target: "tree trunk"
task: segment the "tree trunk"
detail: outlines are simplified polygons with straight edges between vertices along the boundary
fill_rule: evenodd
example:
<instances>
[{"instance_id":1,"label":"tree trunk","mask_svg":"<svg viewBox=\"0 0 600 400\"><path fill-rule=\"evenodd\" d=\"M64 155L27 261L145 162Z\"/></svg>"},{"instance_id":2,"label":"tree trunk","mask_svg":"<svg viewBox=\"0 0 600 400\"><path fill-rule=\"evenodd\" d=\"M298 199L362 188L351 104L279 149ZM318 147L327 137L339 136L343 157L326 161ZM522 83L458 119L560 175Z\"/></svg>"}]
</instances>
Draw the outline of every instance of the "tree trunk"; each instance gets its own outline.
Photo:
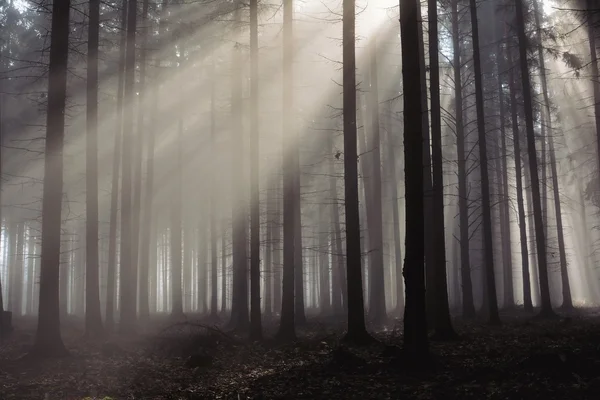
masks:
<instances>
[{"instance_id":1,"label":"tree trunk","mask_svg":"<svg viewBox=\"0 0 600 400\"><path fill-rule=\"evenodd\" d=\"M475 83L479 155L481 173L482 207L485 273L489 312L489 321L493 324L500 324L498 309L494 265L492 232L491 209L489 181L487 146L485 123L483 89L479 39L479 27L477 17L477 9L476 0L470 0L470 6L473 42L473 51Z\"/></svg>"},{"instance_id":2,"label":"tree trunk","mask_svg":"<svg viewBox=\"0 0 600 400\"><path fill-rule=\"evenodd\" d=\"M87 101L86 124L87 131L86 140L86 289L85 329L87 337L99 337L103 335L103 329L100 304L99 279L98 193L98 57L100 10L100 0L89 0L89 21L87 67Z\"/></svg>"},{"instance_id":3,"label":"tree trunk","mask_svg":"<svg viewBox=\"0 0 600 400\"><path fill-rule=\"evenodd\" d=\"M210 204L211 212L209 217L210 221L210 232L211 262L211 318L217 319L218 315L218 290L217 286L218 278L218 257L217 248L218 244L217 227L217 223L216 219L218 210L217 205L217 197L215 181L215 174L210 174L211 184ZM212 152L211 159L213 167L216 167L217 153L216 138L217 134L216 123L216 78L214 54L211 58L211 103L210 136Z\"/></svg>"},{"instance_id":4,"label":"tree trunk","mask_svg":"<svg viewBox=\"0 0 600 400\"><path fill-rule=\"evenodd\" d=\"M554 149L552 118L550 107L550 101L548 92L546 71L541 38L538 4L537 0L533 1L538 43L538 57L540 64L540 77L541 81L547 120L548 142L550 159L551 175L557 227L557 233L559 249L560 270L561 276L563 300L562 308L570 311L573 307L569 278L567 268L567 260L565 248L562 215L561 209L556 157Z\"/></svg>"},{"instance_id":5,"label":"tree trunk","mask_svg":"<svg viewBox=\"0 0 600 400\"><path fill-rule=\"evenodd\" d=\"M178 135L173 144L174 147L172 155L175 166L174 177L174 191L171 201L171 236L170 240L171 250L171 297L172 301L171 312L172 318L177 319L183 317L182 276L182 179L182 160L181 162L183 139L183 122L179 117L178 126Z\"/></svg>"},{"instance_id":6,"label":"tree trunk","mask_svg":"<svg viewBox=\"0 0 600 400\"><path fill-rule=\"evenodd\" d=\"M250 115L251 113L250 136L251 181L250 216L251 233L250 270L251 287L250 294L251 299L250 324L250 336L253 341L262 339L260 276L260 205L259 182L259 111L258 106L259 102L258 39L258 0L250 0L250 30L251 86Z\"/></svg>"},{"instance_id":7,"label":"tree trunk","mask_svg":"<svg viewBox=\"0 0 600 400\"><path fill-rule=\"evenodd\" d=\"M318 244L317 246L319 254L318 260L319 274L319 303L320 313L325 316L331 315L330 284L330 275L329 252L327 227L327 207L323 203L319 205L319 219Z\"/></svg>"},{"instance_id":8,"label":"tree trunk","mask_svg":"<svg viewBox=\"0 0 600 400\"><path fill-rule=\"evenodd\" d=\"M370 67L370 79L369 108L371 112L371 123L370 148L372 155L370 166L372 171L372 207L373 227L369 230L369 234L372 238L371 255L372 253L369 281L370 286L369 317L376 326L381 326L385 323L387 318L385 296L383 256L383 231L382 200L381 167L381 145L379 119L379 102L377 60L377 45L375 35L371 40L369 45Z\"/></svg>"},{"instance_id":9,"label":"tree trunk","mask_svg":"<svg viewBox=\"0 0 600 400\"><path fill-rule=\"evenodd\" d=\"M52 5L52 21L50 47L45 152L44 179L42 206L42 243L39 309L37 329L32 354L39 356L65 356L67 352L62 340L60 330L59 285L62 196L63 194L63 169L64 115L65 110L68 55L70 0L55 0Z\"/></svg>"},{"instance_id":10,"label":"tree trunk","mask_svg":"<svg viewBox=\"0 0 600 400\"><path fill-rule=\"evenodd\" d=\"M437 0L428 0L429 33L430 79L431 114L432 163L433 171L433 227L433 242L435 247L433 268L434 272L434 285L433 290L435 294L434 322L435 336L441 339L451 339L457 336L452 326L449 309L446 266L446 256L444 216L444 196L442 138L440 92L439 65L438 22Z\"/></svg>"},{"instance_id":11,"label":"tree trunk","mask_svg":"<svg viewBox=\"0 0 600 400\"><path fill-rule=\"evenodd\" d=\"M453 0L452 5L452 35L453 43L454 83L456 123L458 170L459 211L461 268L462 308L463 317L468 318L473 318L475 314L471 273L469 239L469 218L467 182L467 175L465 147L465 137L463 113L462 78L461 69L461 56L458 8L459 0Z\"/></svg>"},{"instance_id":12,"label":"tree trunk","mask_svg":"<svg viewBox=\"0 0 600 400\"><path fill-rule=\"evenodd\" d=\"M244 155L243 132L243 101L242 97L243 83L240 43L236 43L233 50L234 72L232 91L232 101L231 110L233 119L232 136L233 142L232 188L233 192L232 211L233 280L232 289L232 305L230 327L242 331L247 329L249 324L248 308L247 239L247 222L246 212L244 167L243 163ZM239 24L241 20L241 11L239 7L235 10L235 19Z\"/></svg>"},{"instance_id":13,"label":"tree trunk","mask_svg":"<svg viewBox=\"0 0 600 400\"><path fill-rule=\"evenodd\" d=\"M335 174L335 169L333 156L333 137L330 133L327 137L327 147L329 155L328 167L329 173L329 193L331 205L330 210L330 221L332 228L332 237L330 245L332 255L331 259L332 299L332 311L335 316L342 315L344 306L342 292L345 282L341 280L341 272L343 265L341 261L342 257L342 250L340 234L339 217L337 186L337 178Z\"/></svg>"},{"instance_id":14,"label":"tree trunk","mask_svg":"<svg viewBox=\"0 0 600 400\"><path fill-rule=\"evenodd\" d=\"M111 195L110 217L109 226L109 244L108 255L107 278L106 306L105 317L106 330L111 333L114 329L115 295L116 291L117 241L118 208L119 192L119 176L121 157L122 126L124 78L126 39L126 28L127 20L128 0L123 0L121 16L121 30L119 51L117 99L116 121L114 143L112 172Z\"/></svg>"},{"instance_id":15,"label":"tree trunk","mask_svg":"<svg viewBox=\"0 0 600 400\"><path fill-rule=\"evenodd\" d=\"M531 283L529 267L529 259L528 244L525 209L524 205L521 158L520 140L516 94L515 81L512 67L508 68L512 126L513 135L516 185L520 240L521 250L522 270L523 292L523 302L525 311L529 312L533 311L531 291ZM511 47L507 47L506 53L508 65L512 66L513 64Z\"/></svg>"},{"instance_id":16,"label":"tree trunk","mask_svg":"<svg viewBox=\"0 0 600 400\"><path fill-rule=\"evenodd\" d=\"M534 214L535 231L541 296L541 311L540 315L549 317L554 315L551 304L548 277L546 246L546 237L544 231L537 160L537 155L536 151L532 102L530 78L527 59L527 39L525 31L524 13L522 0L515 0L516 10L516 22L518 33L520 64L525 112L529 166L532 182L532 195Z\"/></svg>"},{"instance_id":17,"label":"tree trunk","mask_svg":"<svg viewBox=\"0 0 600 400\"><path fill-rule=\"evenodd\" d=\"M132 264L132 174L133 145L132 141L133 125L133 107L135 96L134 90L135 76L135 55L137 16L137 0L129 0L127 16L127 44L125 58L124 105L130 108L124 115L123 123L122 174L121 215L120 281L120 331L125 334L135 332L136 326L136 307L135 286L137 282L136 269Z\"/></svg>"},{"instance_id":18,"label":"tree trunk","mask_svg":"<svg viewBox=\"0 0 600 400\"><path fill-rule=\"evenodd\" d=\"M355 55L355 0L343 0L343 121L344 129L344 174L346 238L346 256L348 303L348 330L345 339L359 344L368 342L372 339L366 330L364 313L363 288L361 270L361 254L359 212L358 175L357 133L356 120L356 83L355 68L356 64Z\"/></svg>"},{"instance_id":19,"label":"tree trunk","mask_svg":"<svg viewBox=\"0 0 600 400\"><path fill-rule=\"evenodd\" d=\"M398 202L398 189L397 191L398 180L396 174L396 169L395 146L396 142L392 127L392 116L393 110L390 102L387 120L387 146L388 150L389 180L390 178L389 188L391 195L391 203L393 223L394 259L395 264L396 292L396 306L394 314L401 317L404 307L404 293L402 279L402 256L400 232L400 222Z\"/></svg>"},{"instance_id":20,"label":"tree trunk","mask_svg":"<svg viewBox=\"0 0 600 400\"><path fill-rule=\"evenodd\" d=\"M283 340L295 340L295 306L294 302L295 276L295 267L294 250L295 243L294 236L296 232L295 227L295 201L294 164L291 156L288 156L288 147L296 145L291 134L294 128L293 113L293 7L293 0L284 0L283 5L283 138L282 142L283 184L283 268L281 318L279 330L277 336Z\"/></svg>"},{"instance_id":21,"label":"tree trunk","mask_svg":"<svg viewBox=\"0 0 600 400\"><path fill-rule=\"evenodd\" d=\"M406 298L404 318L404 350L419 357L426 356L429 352L427 332L427 317L424 269L425 249L425 234L424 230L425 214L423 197L424 189L424 176L423 141L424 136L422 118L424 111L422 97L426 94L422 91L421 82L414 78L422 74L419 56L419 25L418 10L420 6L418 0L399 0L401 37L404 113L405 194L406 214L406 232L411 232L406 237L404 271Z\"/></svg>"}]
</instances>

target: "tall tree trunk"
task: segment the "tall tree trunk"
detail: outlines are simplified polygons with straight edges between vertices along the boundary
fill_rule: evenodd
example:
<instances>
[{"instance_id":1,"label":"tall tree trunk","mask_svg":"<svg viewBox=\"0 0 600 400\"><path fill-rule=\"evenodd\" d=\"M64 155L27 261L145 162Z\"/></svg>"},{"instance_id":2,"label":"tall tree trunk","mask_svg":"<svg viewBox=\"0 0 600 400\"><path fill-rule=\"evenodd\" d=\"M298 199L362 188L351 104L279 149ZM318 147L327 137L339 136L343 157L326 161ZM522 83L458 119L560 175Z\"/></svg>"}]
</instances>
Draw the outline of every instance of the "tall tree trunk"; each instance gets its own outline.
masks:
<instances>
[{"instance_id":1,"label":"tall tree trunk","mask_svg":"<svg viewBox=\"0 0 600 400\"><path fill-rule=\"evenodd\" d=\"M563 299L562 308L566 310L571 310L573 306L569 279L567 267L567 260L565 247L562 217L556 159L554 148L552 117L549 98L544 56L542 47L541 28L539 18L539 9L537 0L533 0L536 28L536 34L539 44L537 49L540 66L540 76L546 114L548 137L548 143L550 159L551 175L553 190L554 204L556 217L560 267Z\"/></svg>"},{"instance_id":2,"label":"tall tree trunk","mask_svg":"<svg viewBox=\"0 0 600 400\"><path fill-rule=\"evenodd\" d=\"M446 256L444 216L444 194L442 140L439 65L439 56L437 8L437 0L428 0L429 33L430 79L431 114L432 161L433 173L433 227L433 242L435 247L434 258L434 287L432 288L435 293L434 323L435 335L442 339L448 339L456 337L451 321L449 308L446 267Z\"/></svg>"},{"instance_id":3,"label":"tall tree trunk","mask_svg":"<svg viewBox=\"0 0 600 400\"><path fill-rule=\"evenodd\" d=\"M27 315L33 315L34 306L33 308L34 301L33 296L36 278L35 263L36 254L35 241L31 227L29 227L28 231L27 240L27 281L26 302L26 306L25 310Z\"/></svg>"},{"instance_id":4,"label":"tall tree trunk","mask_svg":"<svg viewBox=\"0 0 600 400\"><path fill-rule=\"evenodd\" d=\"M125 58L124 105L130 109L124 115L123 121L122 176L121 213L120 284L120 332L125 333L133 333L136 328L136 292L134 288L137 282L136 269L132 264L132 168L133 146L132 140L133 128L133 107L135 96L134 90L135 76L135 55L137 16L137 0L129 0L127 16L127 44Z\"/></svg>"},{"instance_id":5,"label":"tall tree trunk","mask_svg":"<svg viewBox=\"0 0 600 400\"><path fill-rule=\"evenodd\" d=\"M52 5L52 15L50 47L45 152L43 198L42 203L42 246L39 308L37 329L32 354L39 356L61 356L67 353L61 337L60 328L59 285L61 226L61 215L63 188L63 144L64 140L66 89L68 54L70 0L55 0Z\"/></svg>"},{"instance_id":6,"label":"tall tree trunk","mask_svg":"<svg viewBox=\"0 0 600 400\"><path fill-rule=\"evenodd\" d=\"M170 242L171 246L171 293L172 303L171 314L173 318L180 318L184 315L183 308L182 285L182 187L182 160L181 162L183 139L183 123L180 116L178 123L178 135L173 144L174 148L172 155L175 164L174 181L174 192L171 201L171 238Z\"/></svg>"},{"instance_id":7,"label":"tall tree trunk","mask_svg":"<svg viewBox=\"0 0 600 400\"><path fill-rule=\"evenodd\" d=\"M100 20L100 0L89 0L89 21L87 67L87 101L86 124L87 131L86 140L86 268L85 329L87 337L98 337L103 335L103 329L100 304L99 281L99 262L98 209L98 67L99 26Z\"/></svg>"},{"instance_id":8,"label":"tall tree trunk","mask_svg":"<svg viewBox=\"0 0 600 400\"><path fill-rule=\"evenodd\" d=\"M218 278L218 257L217 248L218 244L217 227L217 223L216 219L218 210L217 205L217 199L215 174L210 174L211 186L210 204L211 212L209 217L210 221L210 232L211 262L211 318L216 319L218 316L218 290L217 286ZM216 156L217 152L216 139L217 134L216 123L216 84L215 55L211 56L211 114L210 121L211 147L213 150L211 157L213 167L216 167Z\"/></svg>"},{"instance_id":9,"label":"tall tree trunk","mask_svg":"<svg viewBox=\"0 0 600 400\"><path fill-rule=\"evenodd\" d=\"M334 315L338 316L342 314L344 305L342 298L342 292L345 282L341 280L340 275L343 266L341 261L342 255L342 248L340 234L337 186L337 179L335 173L335 168L333 158L333 137L330 133L327 137L327 147L329 155L328 167L329 173L329 193L331 205L329 212L332 229L331 250L332 255L331 259L332 297L332 310Z\"/></svg>"},{"instance_id":10,"label":"tall tree trunk","mask_svg":"<svg viewBox=\"0 0 600 400\"><path fill-rule=\"evenodd\" d=\"M554 315L551 304L548 277L546 246L546 236L544 231L537 160L537 155L536 151L532 102L530 77L529 73L527 57L527 39L525 31L524 13L522 0L515 0L516 10L516 22L518 33L520 65L525 112L529 166L532 182L532 196L533 204L537 255L538 259L539 276L541 297L541 311L540 315L549 317Z\"/></svg>"},{"instance_id":11,"label":"tall tree trunk","mask_svg":"<svg viewBox=\"0 0 600 400\"><path fill-rule=\"evenodd\" d=\"M375 35L371 40L369 45L370 67L370 90L369 97L371 116L370 120L372 133L370 137L372 156L371 162L372 174L371 188L373 193L372 206L373 225L369 232L372 239L373 246L371 246L372 262L369 279L370 288L369 315L375 325L380 326L384 324L387 318L385 296L383 250L383 232L381 166L381 146L379 116L378 73L377 68L377 46Z\"/></svg>"},{"instance_id":12,"label":"tall tree trunk","mask_svg":"<svg viewBox=\"0 0 600 400\"><path fill-rule=\"evenodd\" d=\"M400 222L398 202L398 189L397 191L398 180L396 174L396 167L395 146L396 142L392 127L392 116L393 110L390 102L387 119L387 143L389 171L389 180L390 178L389 188L391 196L391 203L393 223L392 230L393 228L394 255L396 286L395 294L396 296L396 305L395 314L400 317L404 307L404 295L402 279L402 256L400 232Z\"/></svg>"},{"instance_id":13,"label":"tall tree trunk","mask_svg":"<svg viewBox=\"0 0 600 400\"><path fill-rule=\"evenodd\" d=\"M273 193L273 188L269 187L267 190L266 209L266 215L267 219L266 223L265 244L263 249L264 253L264 260L265 260L263 269L264 273L264 313L266 317L271 317L273 313L273 279L274 275L273 260L274 247L273 242L273 208L274 204Z\"/></svg>"},{"instance_id":14,"label":"tall tree trunk","mask_svg":"<svg viewBox=\"0 0 600 400\"><path fill-rule=\"evenodd\" d=\"M479 26L477 18L477 7L476 0L470 0L470 6L473 42L473 54L475 82L479 156L481 174L482 206L484 254L486 285L488 298L489 316L490 323L499 324L500 320L498 310L494 265L492 233L491 209L488 165L487 144L485 126L484 104L481 61L479 39Z\"/></svg>"},{"instance_id":15,"label":"tall tree trunk","mask_svg":"<svg viewBox=\"0 0 600 400\"><path fill-rule=\"evenodd\" d=\"M282 156L283 170L283 268L281 318L279 330L277 336L283 340L295 340L295 306L294 302L295 276L295 267L294 250L295 242L294 237L296 232L295 227L295 206L296 197L294 193L295 188L294 175L294 164L291 156L287 154L289 147L298 145L294 142L292 132L294 128L293 115L293 19L293 0L284 0L283 5L283 125Z\"/></svg>"},{"instance_id":16,"label":"tall tree trunk","mask_svg":"<svg viewBox=\"0 0 600 400\"><path fill-rule=\"evenodd\" d=\"M272 226L272 253L273 260L272 264L273 282L273 308L274 312L281 311L280 306L282 303L282 278L281 249L280 250L281 242L280 213L280 202L275 200L277 196L275 192L273 195L273 205ZM274 187L279 189L279 183Z\"/></svg>"},{"instance_id":17,"label":"tall tree trunk","mask_svg":"<svg viewBox=\"0 0 600 400\"><path fill-rule=\"evenodd\" d=\"M513 137L517 199L521 251L522 271L523 293L523 302L525 311L529 312L533 311L531 291L531 283L529 267L529 261L528 242L526 224L526 219L523 193L522 162L520 144L520 138L518 120L518 115L514 74L512 67L508 68L508 76L510 94L511 114ZM512 50L508 45L506 51L508 65L513 66Z\"/></svg>"},{"instance_id":18,"label":"tall tree trunk","mask_svg":"<svg viewBox=\"0 0 600 400\"><path fill-rule=\"evenodd\" d=\"M250 209L251 248L250 252L251 308L250 317L251 321L250 334L251 339L256 340L262 339L260 277L260 209L259 178L259 111L258 106L259 102L258 39L258 0L250 0L250 41L251 73L250 130L251 188Z\"/></svg>"},{"instance_id":19,"label":"tall tree trunk","mask_svg":"<svg viewBox=\"0 0 600 400\"><path fill-rule=\"evenodd\" d=\"M411 232L406 237L404 271L406 298L404 321L404 350L419 357L426 356L429 352L427 332L427 318L424 269L425 249L425 234L424 230L425 214L423 197L424 189L424 177L423 140L424 136L422 118L424 112L422 97L426 94L422 90L421 83L414 78L422 74L419 56L419 2L415 0L399 0L402 61L404 112L405 195L406 213L406 232Z\"/></svg>"},{"instance_id":20,"label":"tall tree trunk","mask_svg":"<svg viewBox=\"0 0 600 400\"><path fill-rule=\"evenodd\" d=\"M137 124L136 129L137 133L134 139L132 163L133 163L133 189L132 208L133 212L132 217L131 259L132 291L131 295L137 312L139 276L140 270L139 260L140 240L140 224L141 208L143 156L143 151L146 133L145 121L146 97L146 58L148 43L148 0L142 0L142 20L140 25L141 39L139 54L139 81L136 88L137 96ZM146 264L141 268L147 268Z\"/></svg>"},{"instance_id":21,"label":"tall tree trunk","mask_svg":"<svg viewBox=\"0 0 600 400\"><path fill-rule=\"evenodd\" d=\"M113 152L110 217L109 226L109 244L108 255L107 278L106 306L105 317L106 330L111 333L114 329L115 295L116 291L117 241L118 207L119 193L119 175L121 158L123 101L125 57L126 45L126 28L127 20L128 0L123 0L121 16L121 31L119 51L117 99L116 121Z\"/></svg>"},{"instance_id":22,"label":"tall tree trunk","mask_svg":"<svg viewBox=\"0 0 600 400\"><path fill-rule=\"evenodd\" d=\"M221 286L221 313L225 313L227 310L227 253L226 238L227 240L227 231L225 221L223 217L221 227Z\"/></svg>"},{"instance_id":23,"label":"tall tree trunk","mask_svg":"<svg viewBox=\"0 0 600 400\"><path fill-rule=\"evenodd\" d=\"M357 133L356 120L356 80L355 69L356 65L355 54L355 0L343 0L343 121L344 129L344 179L345 199L346 247L347 286L348 296L348 330L345 339L352 342L359 343L369 342L371 337L366 330L364 312L363 287L361 271L361 255L359 211L358 176Z\"/></svg>"},{"instance_id":24,"label":"tall tree trunk","mask_svg":"<svg viewBox=\"0 0 600 400\"><path fill-rule=\"evenodd\" d=\"M147 308L147 299L141 300L142 290L147 298L148 270L147 255L140 255L143 245L141 242L149 232L140 234L141 230L142 200L142 182L143 160L143 151L146 140L146 136L150 135L152 127L145 125L145 111L147 106L146 83L146 68L148 41L148 14L149 0L143 0L142 7L141 39L139 65L140 72L139 75L138 95L137 134L138 139L135 147L134 145L134 158L135 166L133 206L134 208L133 220L132 251L132 265L134 269L133 274L135 278L134 287L134 297L139 304L140 312L142 308L141 303L144 302L144 308ZM141 259L145 259L147 263L140 263ZM144 221L144 229L148 222ZM145 198L144 205L149 201Z\"/></svg>"},{"instance_id":25,"label":"tall tree trunk","mask_svg":"<svg viewBox=\"0 0 600 400\"><path fill-rule=\"evenodd\" d=\"M18 222L17 225L16 234L14 260L12 276L13 277L11 291L13 316L22 316L22 301L23 287L24 265L23 261L24 243L24 222Z\"/></svg>"},{"instance_id":26,"label":"tall tree trunk","mask_svg":"<svg viewBox=\"0 0 600 400\"><path fill-rule=\"evenodd\" d=\"M304 325L306 322L305 310L304 289L303 244L302 231L301 200L301 171L300 167L298 146L296 143L291 150L293 154L291 157L294 164L293 168L294 172L294 232L294 261L295 265L294 270L295 275L294 282L295 290L294 288L295 301L294 305L295 309L295 321L297 325ZM294 142L299 143L296 139L298 135L294 135Z\"/></svg>"},{"instance_id":27,"label":"tall tree trunk","mask_svg":"<svg viewBox=\"0 0 600 400\"><path fill-rule=\"evenodd\" d=\"M510 219L509 192L506 135L505 112L505 107L503 83L501 76L505 71L504 52L500 41L498 41L497 48L498 60L498 85L500 109L500 127L501 165L500 169L502 182L502 200L500 206L502 211L504 231L502 234L503 238L504 283L504 308L510 308L514 307L513 262L512 264L512 244Z\"/></svg>"},{"instance_id":28,"label":"tall tree trunk","mask_svg":"<svg viewBox=\"0 0 600 400\"><path fill-rule=\"evenodd\" d=\"M465 135L463 113L462 78L461 69L461 56L458 8L459 0L453 0L452 5L452 26L454 77L454 84L456 123L458 169L459 213L460 239L460 259L462 298L462 309L463 317L468 318L473 318L475 314L471 273L469 239L469 218L467 182L467 175L465 147Z\"/></svg>"},{"instance_id":29,"label":"tall tree trunk","mask_svg":"<svg viewBox=\"0 0 600 400\"><path fill-rule=\"evenodd\" d=\"M327 225L327 207L323 203L319 205L319 220L318 243L317 247L319 252L318 260L319 272L319 306L321 314L327 316L331 314L330 287L330 281L329 277L330 271L328 242Z\"/></svg>"},{"instance_id":30,"label":"tall tree trunk","mask_svg":"<svg viewBox=\"0 0 600 400\"><path fill-rule=\"evenodd\" d=\"M422 148L424 171L424 190L423 199L425 207L425 225L424 229L425 241L425 246L426 288L430 289L435 287L435 253L433 223L433 214L434 200L432 183L430 130L427 95L427 67L425 59L425 52L423 28L424 21L421 14L421 7L418 7L417 16L419 22L418 27L418 44L420 67L420 78L421 90L423 94L421 98L421 107L422 111L421 118L423 137L423 150ZM435 290L427 290L426 293L428 327L433 326L434 311L436 306Z\"/></svg>"}]
</instances>

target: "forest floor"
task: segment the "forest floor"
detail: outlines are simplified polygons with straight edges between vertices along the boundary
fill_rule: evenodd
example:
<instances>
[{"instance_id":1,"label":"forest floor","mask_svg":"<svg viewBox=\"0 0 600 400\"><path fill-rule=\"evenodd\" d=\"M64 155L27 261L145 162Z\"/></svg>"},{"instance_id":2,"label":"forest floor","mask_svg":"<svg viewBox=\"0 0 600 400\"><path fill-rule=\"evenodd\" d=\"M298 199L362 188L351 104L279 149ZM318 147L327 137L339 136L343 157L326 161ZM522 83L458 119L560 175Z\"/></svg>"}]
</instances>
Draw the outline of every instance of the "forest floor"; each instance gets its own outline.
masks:
<instances>
[{"instance_id":1,"label":"forest floor","mask_svg":"<svg viewBox=\"0 0 600 400\"><path fill-rule=\"evenodd\" d=\"M376 334L380 342L365 348L348 347L341 342L343 325L336 321L314 318L298 331L299 341L282 345L268 340L254 343L216 329L201 328L199 321L172 326L167 319L154 322L148 332L132 338L114 336L106 342L91 342L84 340L80 320L63 321L63 337L71 356L62 359L34 360L24 356L33 340L35 321L26 319L15 321L15 333L0 346L0 399L46 399L53 400L94 398L131 399L469 399L600 399L600 310L580 310L566 318L548 321L536 319L517 311L502 315L503 325L499 327L490 326L481 321L466 322L459 319L453 321L461 339L450 342L431 342L432 360L421 368L397 355L397 347L402 345L401 322ZM276 327L275 322L266 321L266 336L271 338Z\"/></svg>"}]
</instances>

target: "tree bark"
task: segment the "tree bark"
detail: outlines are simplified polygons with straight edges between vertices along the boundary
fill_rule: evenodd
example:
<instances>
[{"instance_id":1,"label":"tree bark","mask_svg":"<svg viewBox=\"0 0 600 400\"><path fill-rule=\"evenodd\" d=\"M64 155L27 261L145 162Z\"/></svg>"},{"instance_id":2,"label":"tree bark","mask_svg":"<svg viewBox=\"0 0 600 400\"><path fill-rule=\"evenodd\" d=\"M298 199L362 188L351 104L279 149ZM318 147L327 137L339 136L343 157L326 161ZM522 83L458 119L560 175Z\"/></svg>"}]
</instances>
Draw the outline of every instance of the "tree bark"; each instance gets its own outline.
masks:
<instances>
[{"instance_id":1,"label":"tree bark","mask_svg":"<svg viewBox=\"0 0 600 400\"><path fill-rule=\"evenodd\" d=\"M251 231L250 272L251 286L250 295L251 299L250 324L250 336L252 340L260 340L262 336L261 309L260 264L260 205L259 182L259 107L259 94L258 45L258 0L250 0L250 24L251 90L250 112L251 116L250 131L251 187L250 225Z\"/></svg>"},{"instance_id":2,"label":"tree bark","mask_svg":"<svg viewBox=\"0 0 600 400\"><path fill-rule=\"evenodd\" d=\"M441 339L451 339L457 336L453 328L450 315L448 296L446 265L446 256L444 216L444 196L442 138L440 92L439 62L438 25L437 0L428 0L429 33L430 81L431 117L432 160L433 174L433 227L433 242L435 247L433 267L434 271L434 285L433 290L435 294L434 324L435 336Z\"/></svg>"},{"instance_id":3,"label":"tree bark","mask_svg":"<svg viewBox=\"0 0 600 400\"><path fill-rule=\"evenodd\" d=\"M40 292L38 322L32 354L39 356L64 356L67 352L61 337L60 328L59 283L62 197L63 193L63 147L64 139L66 90L68 55L70 0L54 0L52 6L52 14L50 48L45 150L43 198L42 203L42 239Z\"/></svg>"},{"instance_id":4,"label":"tree bark","mask_svg":"<svg viewBox=\"0 0 600 400\"><path fill-rule=\"evenodd\" d=\"M508 76L510 95L511 113L514 149L515 170L517 199L521 252L522 270L523 292L523 302L525 311L529 312L533 311L531 291L531 283L529 267L529 260L528 243L524 202L523 191L522 165L518 119L516 92L514 75L512 67L508 67ZM508 46L506 51L507 57L508 66L513 66L512 51Z\"/></svg>"},{"instance_id":5,"label":"tree bark","mask_svg":"<svg viewBox=\"0 0 600 400\"><path fill-rule=\"evenodd\" d=\"M487 147L487 141L485 127L484 102L483 93L482 73L479 38L479 26L477 18L477 7L476 0L470 0L470 6L473 42L473 55L475 79L476 103L479 155L481 174L482 206L484 254L486 285L488 300L489 322L493 324L500 324L498 309L494 265L492 232L491 209Z\"/></svg>"},{"instance_id":6,"label":"tree bark","mask_svg":"<svg viewBox=\"0 0 600 400\"><path fill-rule=\"evenodd\" d=\"M465 147L465 136L463 112L462 80L461 67L461 56L458 8L459 0L453 0L452 5L452 29L453 49L455 107L456 118L457 152L459 204L460 248L460 259L462 298L462 309L463 317L472 319L475 315L475 311L471 273L469 240L469 218L467 182L467 175Z\"/></svg>"},{"instance_id":7,"label":"tree bark","mask_svg":"<svg viewBox=\"0 0 600 400\"><path fill-rule=\"evenodd\" d=\"M124 106L131 108L124 115L122 132L123 136L122 163L121 224L120 277L120 331L126 335L136 331L136 300L134 287L137 282L136 269L132 264L132 192L132 167L133 145L132 141L133 125L133 105L135 97L134 89L135 79L135 66L136 56L135 52L137 19L137 0L128 0L126 50L125 57Z\"/></svg>"},{"instance_id":8,"label":"tree bark","mask_svg":"<svg viewBox=\"0 0 600 400\"><path fill-rule=\"evenodd\" d=\"M295 282L294 237L296 232L295 227L295 200L294 168L292 157L288 155L288 147L295 144L292 138L288 138L292 133L294 126L292 115L293 97L293 0L284 0L283 5L283 138L282 142L283 184L283 268L281 318L279 330L277 336L282 340L295 340L295 311L294 296Z\"/></svg>"},{"instance_id":9,"label":"tree bark","mask_svg":"<svg viewBox=\"0 0 600 400\"><path fill-rule=\"evenodd\" d=\"M98 209L98 57L100 10L100 0L89 0L89 19L87 69L87 101L86 124L87 131L86 140L86 266L85 331L87 337L99 337L103 335L103 328L100 305L99 280L99 262Z\"/></svg>"},{"instance_id":10,"label":"tree bark","mask_svg":"<svg viewBox=\"0 0 600 400\"><path fill-rule=\"evenodd\" d=\"M422 91L421 82L414 78L422 74L419 56L419 26L418 10L420 6L418 0L399 0L401 38L404 111L405 198L406 210L406 231L411 233L406 236L404 269L403 274L405 279L406 301L404 317L404 350L418 357L428 356L429 350L427 331L427 317L424 269L425 247L425 234L424 230L425 214L423 198L424 188L423 130L422 115L424 113L422 97L426 94Z\"/></svg>"},{"instance_id":11,"label":"tree bark","mask_svg":"<svg viewBox=\"0 0 600 400\"><path fill-rule=\"evenodd\" d=\"M344 171L346 238L346 259L348 302L348 331L345 340L359 344L369 342L372 338L367 332L365 324L362 275L361 274L361 254L359 212L357 135L356 118L356 80L355 69L356 65L355 54L355 0L343 0L343 114L344 136Z\"/></svg>"}]
</instances>

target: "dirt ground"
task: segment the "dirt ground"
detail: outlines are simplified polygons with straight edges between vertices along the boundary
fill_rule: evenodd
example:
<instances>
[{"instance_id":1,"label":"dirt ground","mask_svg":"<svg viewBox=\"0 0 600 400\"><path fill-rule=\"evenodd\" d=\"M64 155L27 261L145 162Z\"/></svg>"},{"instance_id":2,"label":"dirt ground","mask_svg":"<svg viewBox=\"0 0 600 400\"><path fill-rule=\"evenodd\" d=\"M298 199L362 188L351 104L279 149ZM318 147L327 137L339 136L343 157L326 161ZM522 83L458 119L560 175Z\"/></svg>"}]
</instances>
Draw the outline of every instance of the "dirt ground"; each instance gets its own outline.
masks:
<instances>
[{"instance_id":1,"label":"dirt ground","mask_svg":"<svg viewBox=\"0 0 600 400\"><path fill-rule=\"evenodd\" d=\"M299 341L283 344L269 340L259 343L250 343L242 337L216 329L207 329L198 325L213 326L201 320L174 326L165 319L157 318L147 330L135 337L113 336L102 342L84 341L81 320L63 321L63 336L71 356L62 359L34 360L25 356L33 340L35 321L26 319L15 321L15 333L0 346L0 399L82 399L86 398L137 399L457 399L600 399L600 312L596 310L580 310L575 314L551 321L538 320L518 311L502 315L504 324L499 327L488 326L482 321L466 322L456 318L454 322L460 341L431 343L432 359L426 363L418 363L402 356L397 346L402 346L401 322L395 321L385 330L376 334L380 342L366 348L352 348L342 343L343 325L336 321L314 318L298 331ZM265 337L272 337L276 327L275 321L265 321Z\"/></svg>"}]
</instances>

